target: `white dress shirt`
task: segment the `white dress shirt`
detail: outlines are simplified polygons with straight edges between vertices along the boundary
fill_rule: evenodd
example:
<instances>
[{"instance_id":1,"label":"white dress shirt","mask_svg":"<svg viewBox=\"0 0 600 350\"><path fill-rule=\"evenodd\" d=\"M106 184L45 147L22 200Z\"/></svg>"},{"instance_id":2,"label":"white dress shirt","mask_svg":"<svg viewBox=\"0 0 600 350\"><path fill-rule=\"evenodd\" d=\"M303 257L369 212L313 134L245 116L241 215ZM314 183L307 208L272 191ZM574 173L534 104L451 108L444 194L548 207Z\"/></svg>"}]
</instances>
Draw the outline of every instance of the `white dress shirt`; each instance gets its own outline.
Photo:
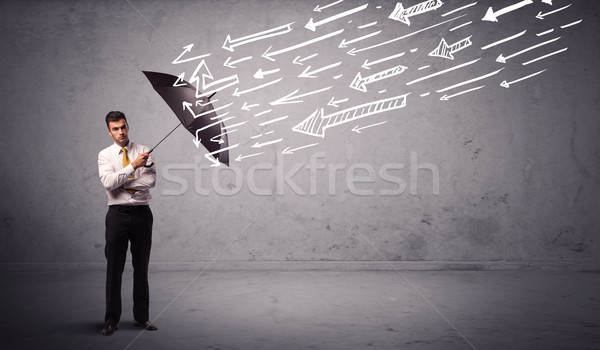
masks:
<instances>
[{"instance_id":1,"label":"white dress shirt","mask_svg":"<svg viewBox=\"0 0 600 350\"><path fill-rule=\"evenodd\" d=\"M108 205L129 205L133 206L142 205L148 205L151 197L149 189L155 187L156 175L155 165L149 168L141 167L135 170L131 164L123 168L123 153L121 147L115 143L98 153L98 166L100 179L106 190L108 201ZM140 153L148 152L149 148L145 146L130 142L125 146L130 163L134 161ZM150 164L154 161L151 154L146 164ZM129 193L124 189L135 189L136 193ZM132 174L134 178L129 178Z\"/></svg>"}]
</instances>

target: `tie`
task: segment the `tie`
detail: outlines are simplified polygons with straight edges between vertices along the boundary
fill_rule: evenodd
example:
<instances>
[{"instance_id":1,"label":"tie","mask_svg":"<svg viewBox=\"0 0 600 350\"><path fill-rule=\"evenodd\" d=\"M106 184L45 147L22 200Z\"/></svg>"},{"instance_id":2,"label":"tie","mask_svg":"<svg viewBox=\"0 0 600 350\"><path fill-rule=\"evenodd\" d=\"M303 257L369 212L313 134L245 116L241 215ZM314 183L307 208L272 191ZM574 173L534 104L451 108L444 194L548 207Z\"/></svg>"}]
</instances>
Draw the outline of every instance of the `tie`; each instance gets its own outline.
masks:
<instances>
[{"instance_id":1,"label":"tie","mask_svg":"<svg viewBox=\"0 0 600 350\"><path fill-rule=\"evenodd\" d=\"M123 147L122 149L123 155L123 168L124 168L130 164L132 164L131 163L127 154L127 149ZM132 193L132 194L136 192L136 190L132 189L125 189L128 193ZM134 178L133 174L132 176L131 174L130 178Z\"/></svg>"}]
</instances>

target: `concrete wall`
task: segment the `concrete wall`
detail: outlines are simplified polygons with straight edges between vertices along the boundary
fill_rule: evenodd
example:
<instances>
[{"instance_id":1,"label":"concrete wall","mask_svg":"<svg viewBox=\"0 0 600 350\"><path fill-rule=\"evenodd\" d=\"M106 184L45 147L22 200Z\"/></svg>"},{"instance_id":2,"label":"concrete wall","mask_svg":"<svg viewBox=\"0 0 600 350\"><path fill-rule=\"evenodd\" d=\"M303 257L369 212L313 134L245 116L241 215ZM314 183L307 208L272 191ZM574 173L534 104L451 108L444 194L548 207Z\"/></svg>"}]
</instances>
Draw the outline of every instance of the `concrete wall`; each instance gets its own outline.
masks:
<instances>
[{"instance_id":1,"label":"concrete wall","mask_svg":"<svg viewBox=\"0 0 600 350\"><path fill-rule=\"evenodd\" d=\"M364 4L349 0L318 12L312 10L320 1L130 1L4 1L0 3L2 132L0 226L0 262L103 262L106 197L97 175L97 152L111 143L103 118L110 109L127 113L132 141L152 146L177 124L176 118L142 75L141 69L190 76L198 63L171 64L187 44L195 44L191 54L212 53L205 59L216 79L238 73L240 91L283 76L283 81L240 97L232 96L235 86L218 93L215 108L232 102L231 113L246 124L230 136L231 158L265 152L233 163L231 169L209 167L202 148L196 148L189 133L180 127L155 150L158 176L151 206L155 215L152 262L227 260L543 260L594 261L600 252L599 159L599 5L594 1L575 1L572 6L538 21L534 16L569 4L558 0L552 6L538 2L504 15L496 23L480 21L489 6L500 9L515 1L479 1L476 6L442 17L444 13L472 2L448 1L438 10L409 18L411 26L389 19L395 1L373 1L361 12L321 25L314 33L302 27L310 17L321 20ZM410 92L406 107L329 129L323 139L290 130L321 106L328 112ZM241 46L232 53L221 48L228 33L234 39L293 22L291 33ZM348 88L357 71L366 76L402 63L408 70L393 78L371 84L367 93ZM343 35L276 56L275 62L259 57L270 46L277 50L344 28ZM470 35L473 45L455 53L455 60L427 56L444 37L450 45ZM303 103L274 106L270 114L254 117L274 100L299 88L299 94L330 86L328 91L303 98ZM423 29L462 14L467 16L355 56L345 54L351 47L362 48ZM447 91L447 95L482 85L486 86L441 102L439 89L501 69L496 75ZM494 59L559 36L560 40L500 64ZM412 85L406 82L479 58L478 63ZM310 64L314 70L339 61L343 62L313 79L296 76ZM340 50L340 39L350 40L379 30L383 32ZM484 51L480 47L526 30L523 36ZM364 60L373 61L405 51L404 56L361 69ZM511 81L545 69L543 73L504 88L499 85L502 80ZM569 50L527 65L521 63L565 47ZM261 80L252 78L257 69L280 70ZM232 69L222 65L229 56L233 60L253 56ZM264 128L259 122L287 115L287 119ZM294 57L315 55L302 66L292 63ZM261 148L250 146L279 138L284 140ZM285 149L319 143L283 156ZM342 101L339 108L326 105L332 97ZM260 104L249 111L242 110L243 103ZM274 129L272 137L251 138ZM559 27L581 19L581 23L565 28ZM377 124L357 133L351 129ZM472 24L450 31L469 20ZM376 20L378 24L357 29ZM553 33L535 36L553 28Z\"/></svg>"}]
</instances>

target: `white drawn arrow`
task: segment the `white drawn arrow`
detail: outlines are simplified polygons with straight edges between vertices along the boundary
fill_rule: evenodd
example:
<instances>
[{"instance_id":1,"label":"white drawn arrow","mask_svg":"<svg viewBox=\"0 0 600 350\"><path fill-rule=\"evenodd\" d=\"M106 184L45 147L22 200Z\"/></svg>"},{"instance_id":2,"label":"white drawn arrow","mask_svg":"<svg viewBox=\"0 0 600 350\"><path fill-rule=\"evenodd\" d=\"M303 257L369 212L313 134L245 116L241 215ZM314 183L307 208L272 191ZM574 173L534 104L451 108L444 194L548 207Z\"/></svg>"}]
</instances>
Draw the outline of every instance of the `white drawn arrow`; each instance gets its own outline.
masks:
<instances>
[{"instance_id":1,"label":"white drawn arrow","mask_svg":"<svg viewBox=\"0 0 600 350\"><path fill-rule=\"evenodd\" d=\"M227 135L236 131L238 131L238 129L233 129L214 136L210 138L211 143L212 142L216 142L220 144L224 143L225 141L220 137L226 135ZM215 139L218 138L220 139Z\"/></svg>"},{"instance_id":2,"label":"white drawn arrow","mask_svg":"<svg viewBox=\"0 0 600 350\"><path fill-rule=\"evenodd\" d=\"M542 73L547 70L545 69L532 74L531 74L515 80L508 82L505 80L499 85L506 88L508 88L513 84L519 82L537 75Z\"/></svg>"},{"instance_id":3,"label":"white drawn arrow","mask_svg":"<svg viewBox=\"0 0 600 350\"><path fill-rule=\"evenodd\" d=\"M236 157L235 161L241 161L243 159L251 157L260 155L264 153L264 151L262 152L260 152L243 156L241 154Z\"/></svg>"},{"instance_id":4,"label":"white drawn arrow","mask_svg":"<svg viewBox=\"0 0 600 350\"><path fill-rule=\"evenodd\" d=\"M327 5L322 6L318 5L315 7L313 11L317 12L321 12L321 10L328 8L344 1L345 0L339 0L337 1L336 1Z\"/></svg>"},{"instance_id":5,"label":"white drawn arrow","mask_svg":"<svg viewBox=\"0 0 600 350\"><path fill-rule=\"evenodd\" d=\"M557 37L541 43L532 46L512 54L507 56L502 56L504 55L500 54L496 61L500 63L506 63L507 60L511 58L515 57L526 52L542 46L550 43L560 39L562 37Z\"/></svg>"},{"instance_id":6,"label":"white drawn arrow","mask_svg":"<svg viewBox=\"0 0 600 350\"><path fill-rule=\"evenodd\" d=\"M184 60L180 60L182 56L183 56L187 53L189 53L194 45L195 44L189 44L191 45L184 46L184 50L173 62L172 60L172 64L178 64L191 61L194 60L203 58L211 55L211 53L200 55L194 57L188 58Z\"/></svg>"},{"instance_id":7,"label":"white drawn arrow","mask_svg":"<svg viewBox=\"0 0 600 350\"><path fill-rule=\"evenodd\" d=\"M298 95L295 94L300 90L298 89L297 89L287 95L280 98L270 103L272 105L277 105L295 103L300 103L304 101L302 100L298 100L299 98L304 97L321 92L325 91L331 88L333 86L330 86L325 88L317 90L312 91Z\"/></svg>"},{"instance_id":8,"label":"white drawn arrow","mask_svg":"<svg viewBox=\"0 0 600 350\"><path fill-rule=\"evenodd\" d=\"M375 126L380 125L387 123L387 120L382 122L371 124L366 126L360 127L357 124L352 130L352 131L357 133L361 133L361 130Z\"/></svg>"},{"instance_id":9,"label":"white drawn arrow","mask_svg":"<svg viewBox=\"0 0 600 350\"><path fill-rule=\"evenodd\" d=\"M208 67L205 61L203 59L198 65L192 75L190 79L190 83L196 83L196 98L198 98L210 95L215 92L217 92L239 83L238 75L229 76L221 79L215 80ZM201 69L204 69L205 73L202 73L202 80L201 85L200 83L200 78L198 75ZM229 83L222 85L217 88L211 89L214 86L222 84L227 82L230 81ZM205 92L200 94L200 85Z\"/></svg>"},{"instance_id":10,"label":"white drawn arrow","mask_svg":"<svg viewBox=\"0 0 600 350\"><path fill-rule=\"evenodd\" d=\"M545 16L547 16L565 9L571 6L573 4L570 4L563 7L547 12L542 14L542 11L539 12L536 16L536 18L543 20Z\"/></svg>"},{"instance_id":11,"label":"white drawn arrow","mask_svg":"<svg viewBox=\"0 0 600 350\"><path fill-rule=\"evenodd\" d=\"M353 9L349 10L343 12L316 22L313 22L313 18L310 18L308 22L304 27L312 31L315 31L318 26L325 24L343 17L359 12L367 8L368 4L364 4L364 5L357 7Z\"/></svg>"},{"instance_id":12,"label":"white drawn arrow","mask_svg":"<svg viewBox=\"0 0 600 350\"><path fill-rule=\"evenodd\" d=\"M261 85L257 86L245 90L239 91L236 87L236 89L232 95L238 97L244 94L263 88L274 84L277 83L283 79L284 78L279 78Z\"/></svg>"},{"instance_id":13,"label":"white drawn arrow","mask_svg":"<svg viewBox=\"0 0 600 350\"><path fill-rule=\"evenodd\" d=\"M185 72L182 72L177 78L173 85L171 86L175 87L186 86L187 84L183 82L184 78Z\"/></svg>"},{"instance_id":14,"label":"white drawn arrow","mask_svg":"<svg viewBox=\"0 0 600 350\"><path fill-rule=\"evenodd\" d=\"M514 39L521 36L526 33L527 30L523 30L522 32L516 34L503 39L497 41L482 47L480 48L483 50L485 50L489 48L503 43Z\"/></svg>"},{"instance_id":15,"label":"white drawn arrow","mask_svg":"<svg viewBox=\"0 0 600 350\"><path fill-rule=\"evenodd\" d=\"M448 59L453 60L454 58L453 54L463 49L472 45L471 39L470 41L471 36L463 39L449 46L443 37L440 43L436 49L429 53L429 56L439 57Z\"/></svg>"},{"instance_id":16,"label":"white drawn arrow","mask_svg":"<svg viewBox=\"0 0 600 350\"><path fill-rule=\"evenodd\" d=\"M339 103L347 102L350 99L348 98L347 98L339 100L334 100L334 97L332 97L330 101L329 101L327 105L334 107L339 108L338 102Z\"/></svg>"},{"instance_id":17,"label":"white drawn arrow","mask_svg":"<svg viewBox=\"0 0 600 350\"><path fill-rule=\"evenodd\" d=\"M227 50L234 52L234 47L240 46L248 43L288 33L292 30L291 24L294 22L260 32L235 39L231 39L231 35L227 35L226 39L222 47Z\"/></svg>"},{"instance_id":18,"label":"white drawn arrow","mask_svg":"<svg viewBox=\"0 0 600 350\"><path fill-rule=\"evenodd\" d=\"M401 3L397 1L395 8L389 16L389 18L406 24L410 26L410 22L409 17L415 16L421 14L438 9L443 5L443 2L438 0L428 0L405 9Z\"/></svg>"},{"instance_id":19,"label":"white drawn arrow","mask_svg":"<svg viewBox=\"0 0 600 350\"><path fill-rule=\"evenodd\" d=\"M231 62L231 57L228 57L224 63L223 65L226 67L233 68L237 68L237 66L235 66L235 64L248 60L252 59L252 56L248 56L232 61Z\"/></svg>"},{"instance_id":20,"label":"white drawn arrow","mask_svg":"<svg viewBox=\"0 0 600 350\"><path fill-rule=\"evenodd\" d=\"M277 69L262 71L264 70L260 69L253 75L254 78L259 79L264 79L265 76L271 74L273 74L280 71L280 68L275 68Z\"/></svg>"},{"instance_id":21,"label":"white drawn arrow","mask_svg":"<svg viewBox=\"0 0 600 350\"><path fill-rule=\"evenodd\" d=\"M381 80L387 79L400 74L405 71L407 67L400 65L396 66L371 75L367 76L363 78L359 71L349 86L354 89L365 92L367 92L367 85Z\"/></svg>"},{"instance_id":22,"label":"white drawn arrow","mask_svg":"<svg viewBox=\"0 0 600 350\"><path fill-rule=\"evenodd\" d=\"M482 19L482 21L487 21L498 22L498 17L528 5L533 4L533 0L524 0L514 4L506 7L494 12L492 8L493 7L489 7L485 15Z\"/></svg>"},{"instance_id":23,"label":"white drawn arrow","mask_svg":"<svg viewBox=\"0 0 600 350\"><path fill-rule=\"evenodd\" d=\"M483 88L486 85L482 85L482 86L477 87L466 90L450 95L445 94L439 99L442 101L447 101L456 96L457 96L470 92Z\"/></svg>"},{"instance_id":24,"label":"white drawn arrow","mask_svg":"<svg viewBox=\"0 0 600 350\"><path fill-rule=\"evenodd\" d=\"M283 140L283 138L282 138L270 141L268 141L263 143L259 143L258 141L253 145L250 147L255 148L259 148L272 144L277 143Z\"/></svg>"},{"instance_id":25,"label":"white drawn arrow","mask_svg":"<svg viewBox=\"0 0 600 350\"><path fill-rule=\"evenodd\" d=\"M250 111L251 109L251 108L259 106L261 104L247 104L247 102L244 102L243 106L240 108L243 110Z\"/></svg>"},{"instance_id":26,"label":"white drawn arrow","mask_svg":"<svg viewBox=\"0 0 600 350\"><path fill-rule=\"evenodd\" d=\"M326 115L323 108L318 109L303 121L292 128L292 130L298 132L313 136L324 138L326 129L372 115L401 108L406 106L406 98L410 93L407 94L379 100L359 105Z\"/></svg>"},{"instance_id":27,"label":"white drawn arrow","mask_svg":"<svg viewBox=\"0 0 600 350\"><path fill-rule=\"evenodd\" d=\"M391 39L387 41L366 47L365 48L357 49L353 48L347 52L350 55L356 55L357 53L372 49L381 46L389 44L393 42L401 40L417 34L422 32L444 24L450 22L454 21L457 19L467 15L468 14L464 14L447 20L416 31L396 38Z\"/></svg>"},{"instance_id":28,"label":"white drawn arrow","mask_svg":"<svg viewBox=\"0 0 600 350\"><path fill-rule=\"evenodd\" d=\"M286 147L282 152L282 154L292 154L296 151L302 149L314 146L320 144L318 143L313 143L311 144L310 144L290 149L290 147Z\"/></svg>"},{"instance_id":29,"label":"white drawn arrow","mask_svg":"<svg viewBox=\"0 0 600 350\"><path fill-rule=\"evenodd\" d=\"M369 38L379 34L380 32L381 34L381 30L353 39L349 40L343 39L342 40L338 46L338 48L345 48L350 44Z\"/></svg>"},{"instance_id":30,"label":"white drawn arrow","mask_svg":"<svg viewBox=\"0 0 600 350\"><path fill-rule=\"evenodd\" d=\"M304 61L314 57L318 55L318 53L315 53L315 54L302 58L299 57L301 56L298 56L294 59L292 63L300 65L304 65L303 64Z\"/></svg>"},{"instance_id":31,"label":"white drawn arrow","mask_svg":"<svg viewBox=\"0 0 600 350\"><path fill-rule=\"evenodd\" d=\"M341 34L345 29L341 29L334 32L330 33L324 35L289 47L272 52L270 52L272 47L270 47L263 53L262 57L263 57L272 61L276 61L272 57L286 52L294 50L298 48L303 47L334 36Z\"/></svg>"},{"instance_id":32,"label":"white drawn arrow","mask_svg":"<svg viewBox=\"0 0 600 350\"><path fill-rule=\"evenodd\" d=\"M495 75L504 69L506 68L502 66L502 68L484 75L461 82L435 91L439 93L447 91L463 85L469 84L473 82L481 80L492 76Z\"/></svg>"},{"instance_id":33,"label":"white drawn arrow","mask_svg":"<svg viewBox=\"0 0 600 350\"><path fill-rule=\"evenodd\" d=\"M197 118L226 108L232 105L234 103L230 103L220 107L210 109L196 115L193 111L191 107L193 104L186 101L182 101L183 110L188 109L191 114L192 114L194 118Z\"/></svg>"},{"instance_id":34,"label":"white drawn arrow","mask_svg":"<svg viewBox=\"0 0 600 350\"><path fill-rule=\"evenodd\" d=\"M205 156L206 159L213 163L210 167L216 167L221 165L220 161L219 161L218 157L214 158L210 156L213 156L219 153L235 148L239 146L239 142L238 144L217 150L217 151L206 153Z\"/></svg>"},{"instance_id":35,"label":"white drawn arrow","mask_svg":"<svg viewBox=\"0 0 600 350\"><path fill-rule=\"evenodd\" d=\"M406 53L404 52L398 54L386 57L371 62L370 63L368 59L366 60L365 61L361 67L362 68L366 69L370 69L370 66L383 62L399 57L403 56Z\"/></svg>"},{"instance_id":36,"label":"white drawn arrow","mask_svg":"<svg viewBox=\"0 0 600 350\"><path fill-rule=\"evenodd\" d=\"M307 66L307 67L303 72L298 75L299 78L317 78L317 76L315 76L315 74L340 65L342 62L340 61L335 63L334 63L324 67L310 71L310 70L312 66Z\"/></svg>"}]
</instances>

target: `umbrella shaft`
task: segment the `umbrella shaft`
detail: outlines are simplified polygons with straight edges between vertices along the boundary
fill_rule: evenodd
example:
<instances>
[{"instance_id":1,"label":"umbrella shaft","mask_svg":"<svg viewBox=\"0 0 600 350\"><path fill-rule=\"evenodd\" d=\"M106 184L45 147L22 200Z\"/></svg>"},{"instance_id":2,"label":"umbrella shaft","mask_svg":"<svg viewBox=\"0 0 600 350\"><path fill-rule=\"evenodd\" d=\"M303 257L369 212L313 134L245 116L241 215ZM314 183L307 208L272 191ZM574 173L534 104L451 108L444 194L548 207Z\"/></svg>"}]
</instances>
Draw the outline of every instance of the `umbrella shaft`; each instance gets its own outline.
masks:
<instances>
[{"instance_id":1,"label":"umbrella shaft","mask_svg":"<svg viewBox=\"0 0 600 350\"><path fill-rule=\"evenodd\" d=\"M148 153L150 153L161 143L172 133L181 125L183 124L181 123L179 123L175 128L170 131L167 135L154 146Z\"/></svg>"}]
</instances>

